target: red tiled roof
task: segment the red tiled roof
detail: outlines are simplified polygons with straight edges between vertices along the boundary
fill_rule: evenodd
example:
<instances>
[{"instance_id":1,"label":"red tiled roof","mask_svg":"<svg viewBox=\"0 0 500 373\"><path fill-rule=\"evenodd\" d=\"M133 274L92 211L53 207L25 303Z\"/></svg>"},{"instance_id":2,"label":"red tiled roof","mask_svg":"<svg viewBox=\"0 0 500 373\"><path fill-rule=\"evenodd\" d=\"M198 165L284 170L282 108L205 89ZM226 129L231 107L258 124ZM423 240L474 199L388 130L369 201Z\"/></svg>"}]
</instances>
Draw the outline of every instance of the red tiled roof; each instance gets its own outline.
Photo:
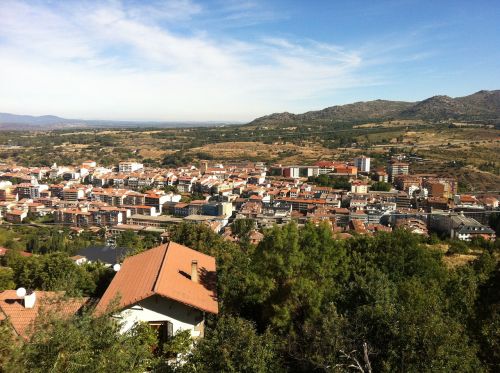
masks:
<instances>
[{"instance_id":1,"label":"red tiled roof","mask_svg":"<svg viewBox=\"0 0 500 373\"><path fill-rule=\"evenodd\" d=\"M461 195L460 197L460 201L462 202L471 203L477 202L475 197L468 195Z\"/></svg>"},{"instance_id":2,"label":"red tiled roof","mask_svg":"<svg viewBox=\"0 0 500 373\"><path fill-rule=\"evenodd\" d=\"M21 256L26 257L32 256L34 254L24 251L16 250L12 250L2 247L0 247L0 256L3 256L7 254L7 252L12 251L18 252Z\"/></svg>"},{"instance_id":3,"label":"red tiled roof","mask_svg":"<svg viewBox=\"0 0 500 373\"><path fill-rule=\"evenodd\" d=\"M314 166L325 167L335 167L333 166L338 165L334 162L328 161L319 161L314 163Z\"/></svg>"},{"instance_id":4,"label":"red tiled roof","mask_svg":"<svg viewBox=\"0 0 500 373\"><path fill-rule=\"evenodd\" d=\"M68 317L76 313L88 302L89 298L78 298L62 299L64 293L60 292L56 292L36 291L36 301L34 307L29 309L24 307L23 302L16 294L16 290L6 290L0 292L0 320L8 319L17 334L27 339L29 332L29 328L36 319L39 313L40 309L53 313L57 313Z\"/></svg>"},{"instance_id":5,"label":"red tiled roof","mask_svg":"<svg viewBox=\"0 0 500 373\"><path fill-rule=\"evenodd\" d=\"M128 258L124 262L120 270L112 281L96 308L96 312L104 312L113 299L118 295L120 298L118 306L122 309L156 294L210 313L218 314L218 304L215 289L215 279L216 269L215 258L204 254L174 242L170 242ZM192 260L198 260L199 283L194 282L190 278Z\"/></svg>"}]
</instances>

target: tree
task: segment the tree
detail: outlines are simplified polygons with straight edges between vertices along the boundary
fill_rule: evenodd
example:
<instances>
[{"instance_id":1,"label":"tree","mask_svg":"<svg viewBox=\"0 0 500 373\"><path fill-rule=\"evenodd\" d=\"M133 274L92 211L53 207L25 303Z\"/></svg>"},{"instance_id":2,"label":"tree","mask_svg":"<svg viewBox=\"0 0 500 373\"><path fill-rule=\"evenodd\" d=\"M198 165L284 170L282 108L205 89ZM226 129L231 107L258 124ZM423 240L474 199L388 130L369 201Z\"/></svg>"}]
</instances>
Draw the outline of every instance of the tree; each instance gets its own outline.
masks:
<instances>
[{"instance_id":1,"label":"tree","mask_svg":"<svg viewBox=\"0 0 500 373\"><path fill-rule=\"evenodd\" d=\"M253 272L249 280L251 287L247 296L249 301L259 304L261 308L261 321L281 330L288 330L295 323L301 323L306 319L320 312L321 306L326 299L333 300L340 294L340 284L347 274L347 259L344 247L340 243L333 240L329 224L322 224L317 227L309 223L301 230L293 223L282 228L276 227L266 233L264 238L257 248L252 258Z\"/></svg>"},{"instance_id":2,"label":"tree","mask_svg":"<svg viewBox=\"0 0 500 373\"><path fill-rule=\"evenodd\" d=\"M11 268L5 267L0 267L0 291L9 289L13 289L15 288L15 284L13 280L14 274L13 270Z\"/></svg>"},{"instance_id":3,"label":"tree","mask_svg":"<svg viewBox=\"0 0 500 373\"><path fill-rule=\"evenodd\" d=\"M347 371L355 365L361 372L369 372L371 367L369 352L369 348L367 344L356 341L356 337L353 332L353 327L349 322L348 318L338 314L334 305L328 305L321 316L306 321L296 333L292 333L288 338L288 350L294 366L299 370L304 372L315 371L332 372Z\"/></svg>"},{"instance_id":4,"label":"tree","mask_svg":"<svg viewBox=\"0 0 500 373\"><path fill-rule=\"evenodd\" d=\"M0 323L0 335L2 336L0 339L0 373L15 372L18 368L18 364L17 364L20 360L19 354L19 350L18 346L21 341L15 335L12 331L10 323L6 320L2 320Z\"/></svg>"},{"instance_id":5,"label":"tree","mask_svg":"<svg viewBox=\"0 0 500 373\"><path fill-rule=\"evenodd\" d=\"M26 250L31 253L39 253L40 251L40 244L39 237L38 235L34 235L30 237L26 246Z\"/></svg>"},{"instance_id":6,"label":"tree","mask_svg":"<svg viewBox=\"0 0 500 373\"><path fill-rule=\"evenodd\" d=\"M63 253L55 253L46 255L27 257L13 256L8 258L6 264L13 269L14 274L13 279L16 285L32 289L56 291L65 291L72 295L92 295L96 287L91 275L84 267L77 265L72 261Z\"/></svg>"},{"instance_id":7,"label":"tree","mask_svg":"<svg viewBox=\"0 0 500 373\"><path fill-rule=\"evenodd\" d=\"M252 219L235 219L231 227L233 234L235 234L240 240L246 244L248 244L250 237L250 233L255 229L256 225L255 221Z\"/></svg>"},{"instance_id":8,"label":"tree","mask_svg":"<svg viewBox=\"0 0 500 373\"><path fill-rule=\"evenodd\" d=\"M393 186L389 183L383 182L375 182L371 184L370 189L370 190L375 191L390 191L392 187Z\"/></svg>"},{"instance_id":9,"label":"tree","mask_svg":"<svg viewBox=\"0 0 500 373\"><path fill-rule=\"evenodd\" d=\"M187 363L192 370L198 372L247 373L279 372L281 368L275 340L272 334L268 331L261 335L257 333L253 323L238 317L224 316L218 319L214 329L207 331L206 337L197 343Z\"/></svg>"},{"instance_id":10,"label":"tree","mask_svg":"<svg viewBox=\"0 0 500 373\"><path fill-rule=\"evenodd\" d=\"M126 332L120 332L121 324L107 314L97 317L86 311L81 315L65 318L53 313L43 313L39 316L34 324L34 329L28 341L22 343L21 356L18 367L31 372L110 372L143 372L154 363L152 348L156 342L156 333L146 324L138 324Z\"/></svg>"},{"instance_id":11,"label":"tree","mask_svg":"<svg viewBox=\"0 0 500 373\"><path fill-rule=\"evenodd\" d=\"M123 247L131 250L127 254L131 255L137 254L141 252L145 249L141 239L139 237L133 230L127 230L118 235L116 242L117 247Z\"/></svg>"},{"instance_id":12,"label":"tree","mask_svg":"<svg viewBox=\"0 0 500 373\"><path fill-rule=\"evenodd\" d=\"M451 255L454 254L466 254L469 252L469 248L466 242L459 240L454 240L450 242L449 247L447 254Z\"/></svg>"},{"instance_id":13,"label":"tree","mask_svg":"<svg viewBox=\"0 0 500 373\"><path fill-rule=\"evenodd\" d=\"M320 186L326 186L331 187L337 189L341 189L350 190L350 183L348 178L343 176L341 177L330 176L325 174L323 174L316 177L309 177L308 180L309 182L314 183Z\"/></svg>"}]
</instances>

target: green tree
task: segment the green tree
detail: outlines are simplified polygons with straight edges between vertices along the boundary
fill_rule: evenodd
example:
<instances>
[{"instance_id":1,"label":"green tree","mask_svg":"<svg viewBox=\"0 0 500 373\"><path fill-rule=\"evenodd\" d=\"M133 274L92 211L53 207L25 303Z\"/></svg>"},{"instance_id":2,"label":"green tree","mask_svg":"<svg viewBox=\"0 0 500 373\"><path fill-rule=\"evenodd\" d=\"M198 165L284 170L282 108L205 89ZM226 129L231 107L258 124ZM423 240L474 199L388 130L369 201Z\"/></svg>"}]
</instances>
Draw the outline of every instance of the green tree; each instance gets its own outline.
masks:
<instances>
[{"instance_id":1,"label":"green tree","mask_svg":"<svg viewBox=\"0 0 500 373\"><path fill-rule=\"evenodd\" d=\"M2 336L0 339L0 373L16 372L16 368L19 372L18 362L20 361L20 352L18 347L21 342L17 336L12 332L12 328L8 320L2 320L0 323L0 335Z\"/></svg>"},{"instance_id":2,"label":"green tree","mask_svg":"<svg viewBox=\"0 0 500 373\"><path fill-rule=\"evenodd\" d=\"M250 373L279 372L281 368L274 337L269 331L259 336L252 322L240 318L229 316L223 316L217 320L215 328L207 331L206 337L197 343L187 363L191 371L202 372L243 373Z\"/></svg>"},{"instance_id":3,"label":"green tree","mask_svg":"<svg viewBox=\"0 0 500 373\"><path fill-rule=\"evenodd\" d=\"M375 191L390 191L392 187L393 186L389 183L383 182L375 182L371 184L370 189L370 190Z\"/></svg>"},{"instance_id":4,"label":"green tree","mask_svg":"<svg viewBox=\"0 0 500 373\"><path fill-rule=\"evenodd\" d=\"M22 354L18 368L31 372L100 372L143 372L154 363L152 348L156 342L156 333L146 324L138 324L127 332L121 333L121 324L108 315L96 316L84 311L83 315L79 315L69 318L62 318L56 314L46 314L42 313L34 324L34 329L29 340L23 343L21 350Z\"/></svg>"},{"instance_id":5,"label":"green tree","mask_svg":"<svg viewBox=\"0 0 500 373\"><path fill-rule=\"evenodd\" d=\"M333 240L329 224L322 224L317 227L310 223L300 230L294 223L280 228L276 227L267 233L255 251L252 261L254 268L253 273L249 279L251 286L248 300L260 305L262 321L282 330L289 330L293 323L300 323L309 317L321 312L321 306L326 299L331 300L335 299L341 292L341 284L347 275L347 259L345 249L341 243Z\"/></svg>"},{"instance_id":6,"label":"green tree","mask_svg":"<svg viewBox=\"0 0 500 373\"><path fill-rule=\"evenodd\" d=\"M95 290L96 286L90 273L83 267L77 265L72 261L63 253L55 253L46 255L27 257L20 257L16 256L9 259L6 264L13 269L14 275L14 281L17 287L22 286L28 288L41 290L64 291L71 295L92 295Z\"/></svg>"},{"instance_id":7,"label":"green tree","mask_svg":"<svg viewBox=\"0 0 500 373\"><path fill-rule=\"evenodd\" d=\"M0 291L9 289L13 289L15 288L15 284L13 280L14 276L14 273L12 269L7 267L0 267Z\"/></svg>"},{"instance_id":8,"label":"green tree","mask_svg":"<svg viewBox=\"0 0 500 373\"><path fill-rule=\"evenodd\" d=\"M40 251L40 244L39 237L38 235L34 235L30 237L26 246L26 250L31 253L39 253Z\"/></svg>"}]
</instances>

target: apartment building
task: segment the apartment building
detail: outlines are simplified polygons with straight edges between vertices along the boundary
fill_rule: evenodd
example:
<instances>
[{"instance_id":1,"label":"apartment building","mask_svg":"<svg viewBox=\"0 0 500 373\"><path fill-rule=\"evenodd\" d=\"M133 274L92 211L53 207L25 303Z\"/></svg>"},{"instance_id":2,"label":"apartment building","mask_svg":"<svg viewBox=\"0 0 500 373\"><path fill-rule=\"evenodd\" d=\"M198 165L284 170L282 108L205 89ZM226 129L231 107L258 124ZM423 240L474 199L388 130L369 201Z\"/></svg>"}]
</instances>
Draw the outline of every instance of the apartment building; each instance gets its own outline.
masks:
<instances>
[{"instance_id":1,"label":"apartment building","mask_svg":"<svg viewBox=\"0 0 500 373\"><path fill-rule=\"evenodd\" d=\"M358 171L362 173L368 173L370 172L371 164L370 166L371 160L371 158L363 156L359 157L354 158L354 166L357 167Z\"/></svg>"},{"instance_id":2,"label":"apartment building","mask_svg":"<svg viewBox=\"0 0 500 373\"><path fill-rule=\"evenodd\" d=\"M25 183L21 183L16 186L16 192L18 195L19 199L21 199L25 198L30 199L39 198L42 191L48 189L48 185L44 185Z\"/></svg>"},{"instance_id":3,"label":"apartment building","mask_svg":"<svg viewBox=\"0 0 500 373\"><path fill-rule=\"evenodd\" d=\"M446 234L451 238L468 241L475 237L480 237L488 240L495 238L495 232L490 228L482 224L476 220L461 213L446 213L434 213L430 215L429 222L430 228L442 233Z\"/></svg>"},{"instance_id":4,"label":"apartment building","mask_svg":"<svg viewBox=\"0 0 500 373\"><path fill-rule=\"evenodd\" d=\"M390 162L389 163L387 169L390 181L392 182L394 181L396 176L401 175L408 175L409 173L409 164L404 162L394 161L394 160Z\"/></svg>"},{"instance_id":5,"label":"apartment building","mask_svg":"<svg viewBox=\"0 0 500 373\"><path fill-rule=\"evenodd\" d=\"M119 165L119 172L122 173L129 173L134 172L138 170L143 169L144 167L142 163L134 162L120 162Z\"/></svg>"}]
</instances>

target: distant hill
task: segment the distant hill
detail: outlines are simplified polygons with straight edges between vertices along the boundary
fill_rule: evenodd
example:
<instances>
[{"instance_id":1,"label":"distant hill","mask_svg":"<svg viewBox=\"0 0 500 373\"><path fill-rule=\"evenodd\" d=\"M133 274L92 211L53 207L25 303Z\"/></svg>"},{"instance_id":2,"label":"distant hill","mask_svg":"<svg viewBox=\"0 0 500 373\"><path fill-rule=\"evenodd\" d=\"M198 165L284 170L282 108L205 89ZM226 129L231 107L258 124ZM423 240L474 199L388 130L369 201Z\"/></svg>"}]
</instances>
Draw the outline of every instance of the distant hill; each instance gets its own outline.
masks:
<instances>
[{"instance_id":1,"label":"distant hill","mask_svg":"<svg viewBox=\"0 0 500 373\"><path fill-rule=\"evenodd\" d=\"M177 122L132 121L87 120L62 118L57 116L49 115L38 116L24 115L19 115L7 113L0 113L0 130L44 130L66 128L115 128L148 127L170 128L183 127L199 127L235 124L230 122L220 121L213 121L199 122L195 121Z\"/></svg>"},{"instance_id":2,"label":"distant hill","mask_svg":"<svg viewBox=\"0 0 500 373\"><path fill-rule=\"evenodd\" d=\"M435 96L419 102L412 102L377 100L329 107L318 111L311 111L301 114L294 114L286 112L267 115L256 119L248 124L254 125L279 124L287 123L318 122L361 121L374 119L413 119L442 120L451 119L500 121L500 90L488 91L483 90L468 96L455 98L447 96Z\"/></svg>"},{"instance_id":3,"label":"distant hill","mask_svg":"<svg viewBox=\"0 0 500 373\"><path fill-rule=\"evenodd\" d=\"M450 120L481 121L500 123L500 90L487 91L483 90L470 95L462 97L452 98L448 96L434 96L419 102L413 102L378 100L333 106L317 111L311 111L301 114L295 114L287 112L270 114L253 120L249 125L277 125L282 124L319 123L348 122L393 119L418 119L434 121ZM144 127L169 128L198 127L239 124L225 121L185 122L123 121L67 119L52 115L35 116L0 113L0 130L40 130L64 128L121 128Z\"/></svg>"},{"instance_id":4,"label":"distant hill","mask_svg":"<svg viewBox=\"0 0 500 373\"><path fill-rule=\"evenodd\" d=\"M26 115L19 115L7 113L0 113L0 124L5 125L13 125L17 124L39 126L54 125L72 122L72 120L66 119L51 115L36 116Z\"/></svg>"}]
</instances>

